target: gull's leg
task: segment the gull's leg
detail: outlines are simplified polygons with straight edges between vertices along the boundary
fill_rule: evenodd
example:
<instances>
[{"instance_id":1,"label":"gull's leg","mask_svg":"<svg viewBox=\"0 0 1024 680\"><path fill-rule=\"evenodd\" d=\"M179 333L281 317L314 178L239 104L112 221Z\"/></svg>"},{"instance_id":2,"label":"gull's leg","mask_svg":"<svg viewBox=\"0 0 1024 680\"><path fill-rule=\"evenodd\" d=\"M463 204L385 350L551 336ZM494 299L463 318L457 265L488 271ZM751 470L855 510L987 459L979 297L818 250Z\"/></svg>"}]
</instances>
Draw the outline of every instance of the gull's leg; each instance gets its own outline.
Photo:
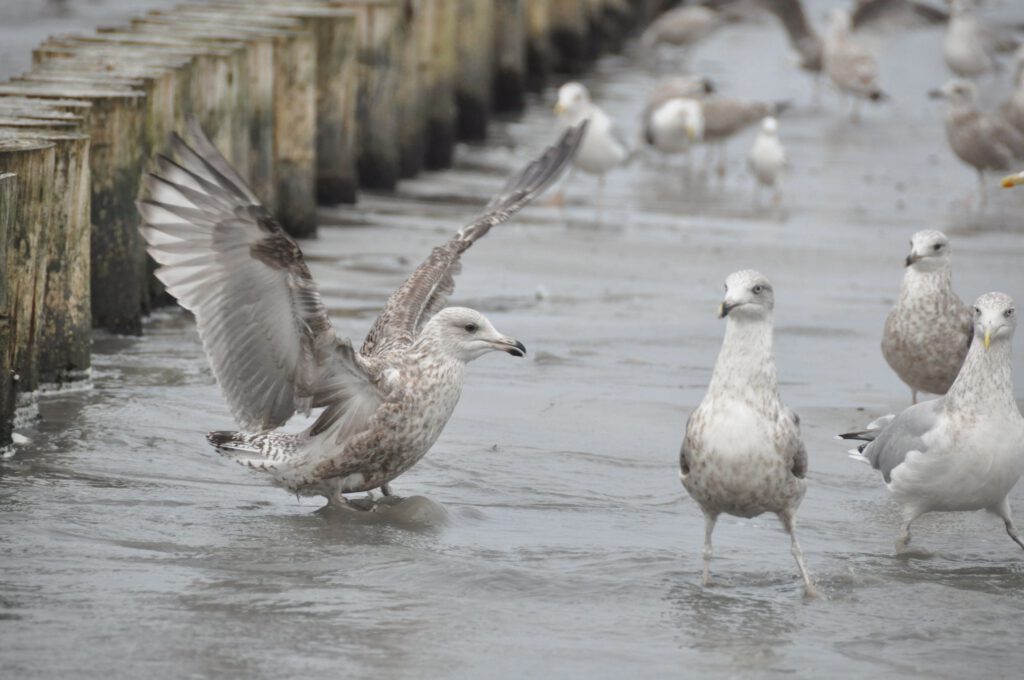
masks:
<instances>
[{"instance_id":1,"label":"gull's leg","mask_svg":"<svg viewBox=\"0 0 1024 680\"><path fill-rule=\"evenodd\" d=\"M901 532L895 543L896 553L899 555L905 552L911 539L911 523L918 518L923 512L915 508L906 508L903 513L904 517L904 522L901 528Z\"/></svg>"},{"instance_id":2,"label":"gull's leg","mask_svg":"<svg viewBox=\"0 0 1024 680\"><path fill-rule=\"evenodd\" d=\"M603 199L605 187L605 174L603 173L598 176L598 192L596 204L597 222L599 224L603 222L603 211L604 203Z\"/></svg>"},{"instance_id":3,"label":"gull's leg","mask_svg":"<svg viewBox=\"0 0 1024 680\"><path fill-rule=\"evenodd\" d=\"M704 510L705 526L705 536L702 554L703 560L703 567L702 582L704 586L710 585L710 563L712 556L712 535L717 519L718 514Z\"/></svg>"},{"instance_id":4,"label":"gull's leg","mask_svg":"<svg viewBox=\"0 0 1024 680\"><path fill-rule=\"evenodd\" d=\"M977 171L979 183L979 211L983 211L985 209L987 201L987 195L984 171L979 168Z\"/></svg>"},{"instance_id":5,"label":"gull's leg","mask_svg":"<svg viewBox=\"0 0 1024 680\"><path fill-rule=\"evenodd\" d=\"M990 511L1003 519L1006 530L1011 539L1015 542L1022 548L1024 548L1024 544L1019 533L1013 522L1011 509L1008 498L1004 497L1002 501L996 506L990 509Z\"/></svg>"},{"instance_id":6,"label":"gull's leg","mask_svg":"<svg viewBox=\"0 0 1024 680\"><path fill-rule=\"evenodd\" d=\"M575 166L570 166L569 172L561 184L557 192L550 197L548 204L561 207L564 206L565 200L566 187L570 184L575 174Z\"/></svg>"},{"instance_id":7,"label":"gull's leg","mask_svg":"<svg viewBox=\"0 0 1024 680\"><path fill-rule=\"evenodd\" d=\"M716 172L720 180L724 178L726 170L726 146L724 141L718 144L718 163L716 168Z\"/></svg>"},{"instance_id":8,"label":"gull's leg","mask_svg":"<svg viewBox=\"0 0 1024 680\"><path fill-rule=\"evenodd\" d=\"M782 523L787 534L789 535L791 543L791 552L796 562L801 577L805 586L805 593L811 597L817 597L818 593L812 581L805 564L802 552L796 537L794 529L795 525L795 517L793 509L788 509L777 514Z\"/></svg>"},{"instance_id":9,"label":"gull's leg","mask_svg":"<svg viewBox=\"0 0 1024 680\"><path fill-rule=\"evenodd\" d=\"M917 390L912 388L912 404L917 404Z\"/></svg>"},{"instance_id":10,"label":"gull's leg","mask_svg":"<svg viewBox=\"0 0 1024 680\"><path fill-rule=\"evenodd\" d=\"M853 95L852 99L852 103L850 120L855 123L860 121L860 107L861 101L859 97Z\"/></svg>"},{"instance_id":11,"label":"gull's leg","mask_svg":"<svg viewBox=\"0 0 1024 680\"><path fill-rule=\"evenodd\" d=\"M392 490L389 483L385 483L380 486L381 492L383 496L387 497L392 495Z\"/></svg>"}]
</instances>

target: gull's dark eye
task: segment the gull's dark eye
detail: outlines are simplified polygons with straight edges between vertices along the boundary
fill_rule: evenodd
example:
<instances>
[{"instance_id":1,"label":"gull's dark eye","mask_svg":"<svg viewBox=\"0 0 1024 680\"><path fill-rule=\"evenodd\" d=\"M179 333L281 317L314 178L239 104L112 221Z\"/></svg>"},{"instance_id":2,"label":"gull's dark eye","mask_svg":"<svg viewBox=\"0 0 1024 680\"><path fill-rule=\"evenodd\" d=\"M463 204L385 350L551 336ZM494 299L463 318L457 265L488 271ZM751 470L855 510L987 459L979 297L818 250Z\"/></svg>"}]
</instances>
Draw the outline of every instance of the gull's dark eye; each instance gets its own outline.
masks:
<instances>
[{"instance_id":1,"label":"gull's dark eye","mask_svg":"<svg viewBox=\"0 0 1024 680\"><path fill-rule=\"evenodd\" d=\"M464 326L464 329L469 333L475 333L478 329L478 328L477 324L473 323L469 323Z\"/></svg>"},{"instance_id":2,"label":"gull's dark eye","mask_svg":"<svg viewBox=\"0 0 1024 680\"><path fill-rule=\"evenodd\" d=\"M761 294L763 290L763 286L761 285L755 285L751 291L755 294Z\"/></svg>"},{"instance_id":3,"label":"gull's dark eye","mask_svg":"<svg viewBox=\"0 0 1024 680\"><path fill-rule=\"evenodd\" d=\"M942 249L942 244L935 244L933 249L934 251L938 251Z\"/></svg>"},{"instance_id":4,"label":"gull's dark eye","mask_svg":"<svg viewBox=\"0 0 1024 680\"><path fill-rule=\"evenodd\" d=\"M981 313L981 312L980 308L976 307L974 307L974 310L973 310L976 315L980 315Z\"/></svg>"},{"instance_id":5,"label":"gull's dark eye","mask_svg":"<svg viewBox=\"0 0 1024 680\"><path fill-rule=\"evenodd\" d=\"M1012 317L1014 313L1014 309L1012 308L1008 308L1004 313L1004 317L1008 318Z\"/></svg>"}]
</instances>

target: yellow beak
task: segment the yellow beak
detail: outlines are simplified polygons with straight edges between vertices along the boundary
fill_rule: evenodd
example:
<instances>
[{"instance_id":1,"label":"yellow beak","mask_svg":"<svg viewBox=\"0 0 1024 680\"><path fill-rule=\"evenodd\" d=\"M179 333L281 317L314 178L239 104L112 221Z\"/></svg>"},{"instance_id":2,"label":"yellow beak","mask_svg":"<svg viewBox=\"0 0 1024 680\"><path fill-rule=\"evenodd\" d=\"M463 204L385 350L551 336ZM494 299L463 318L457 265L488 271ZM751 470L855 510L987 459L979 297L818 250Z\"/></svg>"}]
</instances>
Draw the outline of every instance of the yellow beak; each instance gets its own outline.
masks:
<instances>
[{"instance_id":1,"label":"yellow beak","mask_svg":"<svg viewBox=\"0 0 1024 680\"><path fill-rule=\"evenodd\" d=\"M559 115L563 113L566 109L560 101L555 104L554 109L554 113Z\"/></svg>"},{"instance_id":2,"label":"yellow beak","mask_svg":"<svg viewBox=\"0 0 1024 680\"><path fill-rule=\"evenodd\" d=\"M688 138L691 142L697 140L697 132L695 127L691 125L687 125L685 129Z\"/></svg>"},{"instance_id":3,"label":"yellow beak","mask_svg":"<svg viewBox=\"0 0 1024 680\"><path fill-rule=\"evenodd\" d=\"M983 341L984 346L987 351L989 349L991 336L989 330L986 330L984 334Z\"/></svg>"},{"instance_id":4,"label":"yellow beak","mask_svg":"<svg viewBox=\"0 0 1024 680\"><path fill-rule=\"evenodd\" d=\"M1016 186L1024 184L1024 173L1018 173L1003 178L1001 182L1002 187L1007 188L1012 188Z\"/></svg>"}]
</instances>

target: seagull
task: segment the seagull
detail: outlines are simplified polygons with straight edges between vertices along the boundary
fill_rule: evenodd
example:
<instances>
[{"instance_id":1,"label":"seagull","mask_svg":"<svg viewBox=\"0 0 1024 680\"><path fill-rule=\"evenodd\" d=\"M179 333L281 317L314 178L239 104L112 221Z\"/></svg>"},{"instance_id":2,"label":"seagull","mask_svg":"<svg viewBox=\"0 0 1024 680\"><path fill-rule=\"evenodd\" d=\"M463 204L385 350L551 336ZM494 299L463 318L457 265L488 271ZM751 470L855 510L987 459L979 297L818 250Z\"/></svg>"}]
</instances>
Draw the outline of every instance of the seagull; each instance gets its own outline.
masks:
<instances>
[{"instance_id":1,"label":"seagull","mask_svg":"<svg viewBox=\"0 0 1024 680\"><path fill-rule=\"evenodd\" d=\"M999 106L999 114L1003 121L1020 134L1024 136L1024 45L1016 51L1014 58L1014 76L1013 81L1014 85L1013 94Z\"/></svg>"},{"instance_id":2,"label":"seagull","mask_svg":"<svg viewBox=\"0 0 1024 680\"><path fill-rule=\"evenodd\" d=\"M825 72L834 85L843 93L853 96L854 100L851 119L856 120L859 114L857 109L862 98L877 102L888 98L878 85L878 64L869 51L850 37L850 16L847 11L840 9L832 9L829 29L824 45L823 55Z\"/></svg>"},{"instance_id":3,"label":"seagull","mask_svg":"<svg viewBox=\"0 0 1024 680\"><path fill-rule=\"evenodd\" d=\"M605 175L611 170L625 163L630 154L624 140L611 119L600 107L593 103L585 86L578 82L572 81L564 84L559 88L557 100L554 110L560 121L566 126L572 128L577 127L585 121L589 121L581 142L573 160L573 168L598 177L598 202L600 206L604 190Z\"/></svg>"},{"instance_id":4,"label":"seagull","mask_svg":"<svg viewBox=\"0 0 1024 680\"><path fill-rule=\"evenodd\" d=\"M979 296L973 308L973 342L958 376L945 396L908 407L899 414L886 416L871 423L866 430L838 435L842 438L867 442L849 454L880 471L890 492L902 508L903 525L896 543L897 554L905 551L911 538L911 523L926 512L988 510L1002 519L1009 536L1024 549L1024 544L1013 522L1008 495L1024 471L1024 420L1015 402L1011 366L1011 345L1016 323L1013 300L1006 294L994 292Z\"/></svg>"},{"instance_id":5,"label":"seagull","mask_svg":"<svg viewBox=\"0 0 1024 680\"><path fill-rule=\"evenodd\" d=\"M952 254L949 239L941 231L923 230L913 235L899 297L886 319L881 344L882 353L888 364L912 391L912 403L916 404L918 391L939 395L945 394L956 379L973 337L972 311L954 292L952 286Z\"/></svg>"},{"instance_id":6,"label":"seagull","mask_svg":"<svg viewBox=\"0 0 1024 680\"><path fill-rule=\"evenodd\" d=\"M943 43L943 56L946 64L953 73L961 77L975 77L991 73L1000 67L995 53L1015 50L1018 44L1015 38L1006 32L982 23L973 12L973 4L965 0L951 0L951 14Z\"/></svg>"},{"instance_id":7,"label":"seagull","mask_svg":"<svg viewBox=\"0 0 1024 680\"><path fill-rule=\"evenodd\" d=\"M718 161L716 169L719 176L724 176L726 163L726 146L730 138L763 120L767 116L775 116L788 109L790 105L788 101L771 102L747 101L716 95L705 97L699 100L704 120L704 129L702 141L717 150ZM709 150L708 159L712 156Z\"/></svg>"},{"instance_id":8,"label":"seagull","mask_svg":"<svg viewBox=\"0 0 1024 680\"><path fill-rule=\"evenodd\" d=\"M710 8L702 6L683 6L664 12L654 20L641 36L641 45L648 50L655 49L660 45L665 44L680 47L689 47L705 38L723 25L724 19L721 13Z\"/></svg>"},{"instance_id":9,"label":"seagull","mask_svg":"<svg viewBox=\"0 0 1024 680\"><path fill-rule=\"evenodd\" d=\"M720 307L719 316L727 319L725 336L705 398L688 419L680 456L680 478L689 495L701 506L705 519L703 584L710 583L711 536L719 514L723 512L748 519L768 511L777 514L791 540L791 550L808 596L816 593L794 532L795 513L806 491L807 453L801 439L798 417L780 400L772 347L772 313L775 296L770 282L757 271L745 270L730 274L725 283L725 298Z\"/></svg>"},{"instance_id":10,"label":"seagull","mask_svg":"<svg viewBox=\"0 0 1024 680\"><path fill-rule=\"evenodd\" d=\"M644 140L661 154L685 154L687 159L687 167L689 167L689 150L702 138L704 130L704 120L700 103L693 99L683 98L674 98L666 101L655 108L644 119Z\"/></svg>"},{"instance_id":11,"label":"seagull","mask_svg":"<svg viewBox=\"0 0 1024 680\"><path fill-rule=\"evenodd\" d=\"M932 98L945 98L949 104L945 117L945 126L949 145L959 158L976 169L979 181L980 207L985 205L987 194L984 172L991 170L1008 172L1014 159L1024 158L1024 135L1019 133L999 118L987 115L977 108L977 88L972 82L962 79L955 79L948 82L942 87L929 93Z\"/></svg>"},{"instance_id":12,"label":"seagull","mask_svg":"<svg viewBox=\"0 0 1024 680\"><path fill-rule=\"evenodd\" d=\"M770 115L762 119L762 125L748 154L748 165L756 181L756 189L758 198L762 187L768 187L774 191L773 202L777 204L781 201L780 179L788 164L786 153L778 135L778 127L776 119Z\"/></svg>"},{"instance_id":13,"label":"seagull","mask_svg":"<svg viewBox=\"0 0 1024 680\"><path fill-rule=\"evenodd\" d=\"M216 431L206 437L219 451L252 468L269 474L273 483L298 495L327 497L329 505L352 509L344 494L377 490L390 495L389 483L423 457L437 439L459 400L466 363L495 350L521 358L526 352L522 343L498 332L483 314L468 308L446 306L463 253L494 226L503 223L552 183L568 164L586 128L574 128L511 179L478 217L434 250L389 299L357 353L350 340L336 335L298 244L290 238L194 121L189 121L189 143L174 133L171 143L175 159L157 155L156 170L145 178L145 197L139 204L148 251L161 266L155 273L181 305L193 312L206 354L233 416L244 431ZM313 424L298 434L277 431L297 411L307 414L315 407L325 407Z\"/></svg>"}]
</instances>

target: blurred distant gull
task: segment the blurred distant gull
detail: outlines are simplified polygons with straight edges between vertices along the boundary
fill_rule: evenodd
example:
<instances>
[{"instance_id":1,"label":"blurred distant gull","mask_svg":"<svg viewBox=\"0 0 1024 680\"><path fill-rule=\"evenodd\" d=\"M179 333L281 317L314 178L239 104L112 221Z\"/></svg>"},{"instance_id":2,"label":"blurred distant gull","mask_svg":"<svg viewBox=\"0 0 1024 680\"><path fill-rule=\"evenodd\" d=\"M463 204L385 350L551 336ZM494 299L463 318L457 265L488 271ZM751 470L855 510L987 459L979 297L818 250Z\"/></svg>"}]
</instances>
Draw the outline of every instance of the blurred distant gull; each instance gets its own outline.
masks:
<instances>
[{"instance_id":1,"label":"blurred distant gull","mask_svg":"<svg viewBox=\"0 0 1024 680\"><path fill-rule=\"evenodd\" d=\"M975 77L989 73L999 68L996 53L1012 51L1017 47L1018 42L1011 34L996 27L982 23L973 12L973 3L968 0L951 0L951 14L943 43L943 55L946 65L959 77Z\"/></svg>"},{"instance_id":2,"label":"blurred distant gull","mask_svg":"<svg viewBox=\"0 0 1024 680\"><path fill-rule=\"evenodd\" d=\"M899 296L885 323L881 345L883 355L890 366L911 389L913 403L917 403L917 391L941 395L947 392L959 372L973 336L972 310L954 293L952 286L952 255L949 240L941 231L923 230L913 235Z\"/></svg>"},{"instance_id":3,"label":"blurred distant gull","mask_svg":"<svg viewBox=\"0 0 1024 680\"><path fill-rule=\"evenodd\" d=\"M624 163L630 154L624 139L616 128L613 122L601 108L592 102L586 87L577 82L569 82L559 88L555 112L562 123L569 127L579 126L583 121L589 121L581 142L573 160L573 167L597 176L599 185L598 190L598 201L600 202L603 191L606 173Z\"/></svg>"},{"instance_id":4,"label":"blurred distant gull","mask_svg":"<svg viewBox=\"0 0 1024 680\"><path fill-rule=\"evenodd\" d=\"M724 19L721 13L705 6L683 6L665 12L656 18L641 36L641 44L648 49L653 49L663 44L684 47L689 47L711 34L723 24Z\"/></svg>"},{"instance_id":5,"label":"blurred distant gull","mask_svg":"<svg viewBox=\"0 0 1024 680\"><path fill-rule=\"evenodd\" d=\"M929 93L931 97L947 99L948 107L945 116L945 126L949 145L959 158L976 169L979 181L980 205L984 206L987 194L984 173L989 170L1008 171L1014 159L1024 158L1024 136L1000 119L986 114L977 108L977 88L972 82L961 79L954 79L942 87Z\"/></svg>"},{"instance_id":6,"label":"blurred distant gull","mask_svg":"<svg viewBox=\"0 0 1024 680\"><path fill-rule=\"evenodd\" d=\"M813 595L815 591L794 532L795 513L806 491L807 453L801 440L798 417L782 403L779 395L772 346L773 289L767 279L756 271L746 270L733 273L727 278L725 298L720 308L720 316L727 318L725 336L705 398L688 419L680 456L680 476L683 486L701 507L705 517L705 530L703 582L709 584L713 529L720 513L749 518L768 512L777 513L791 540L791 549L807 593Z\"/></svg>"},{"instance_id":7,"label":"blurred distant gull","mask_svg":"<svg viewBox=\"0 0 1024 680\"><path fill-rule=\"evenodd\" d=\"M717 148L718 161L716 167L719 175L724 175L726 160L726 144L731 137L759 122L768 115L777 115L790 107L789 102L770 102L746 101L722 96L712 95L699 100L704 120L703 142Z\"/></svg>"},{"instance_id":8,"label":"blurred distant gull","mask_svg":"<svg viewBox=\"0 0 1024 680\"><path fill-rule=\"evenodd\" d=\"M853 96L854 102L851 114L854 119L858 117L859 104L862 99L877 101L887 98L878 85L878 66L873 56L850 36L850 16L844 9L832 9L829 29L824 45L824 65L825 71L832 83L842 92Z\"/></svg>"},{"instance_id":9,"label":"blurred distant gull","mask_svg":"<svg viewBox=\"0 0 1024 680\"><path fill-rule=\"evenodd\" d=\"M801 0L764 0L764 7L777 17L782 24L792 47L799 57L799 64L801 68L817 75L822 69L822 58L823 47L821 39L814 30L807 18Z\"/></svg>"},{"instance_id":10,"label":"blurred distant gull","mask_svg":"<svg viewBox=\"0 0 1024 680\"><path fill-rule=\"evenodd\" d=\"M768 116L763 119L761 128L748 154L748 166L756 181L756 192L755 197L759 196L761 187L767 187L773 190L773 202L777 204L781 201L781 192L780 183L781 177L787 166L787 158L785 150L778 136L777 122L774 117Z\"/></svg>"},{"instance_id":11,"label":"blurred distant gull","mask_svg":"<svg viewBox=\"0 0 1024 680\"><path fill-rule=\"evenodd\" d=\"M494 226L503 223L558 177L577 148L583 129L575 128L509 181L481 214L435 250L390 298L357 354L349 340L336 336L299 246L289 237L193 120L190 125L191 146L175 135L172 142L177 161L159 155L156 172L145 179L147 198L139 203L150 253L161 266L156 275L184 307L192 311L211 366L234 417L247 432L210 432L209 442L241 463L270 474L275 484L301 495L325 495L331 504L349 507L343 494L378 489L389 495L388 483L413 465L431 448L453 411L462 391L464 364L490 351L503 351L521 358L526 350L520 342L499 334L485 317L472 309L445 306L460 268L460 255ZM297 410L307 414L314 407L326 407L313 425L298 434L270 431L285 424Z\"/></svg>"},{"instance_id":12,"label":"blurred distant gull","mask_svg":"<svg viewBox=\"0 0 1024 680\"><path fill-rule=\"evenodd\" d=\"M1003 519L1008 535L1024 549L1024 545L1014 525L1007 496L1024 471L1024 421L1014 399L1011 363L1011 343L1016 324L1013 300L1003 293L987 293L976 300L973 315L974 341L956 381L944 397L914 405L897 414L874 421L865 431L842 434L841 438L867 441L850 455L880 470L889 490L902 507L904 524L896 545L897 553L905 550L911 538L910 526L915 519L926 512L988 510Z\"/></svg>"},{"instance_id":13,"label":"blurred distant gull","mask_svg":"<svg viewBox=\"0 0 1024 680\"><path fill-rule=\"evenodd\" d=\"M1012 127L1019 133L1024 135L1024 46L1021 46L1015 54L1014 59L1013 79L1014 89L1009 98L1000 105L999 114L1005 123Z\"/></svg>"},{"instance_id":14,"label":"blurred distant gull","mask_svg":"<svg viewBox=\"0 0 1024 680\"><path fill-rule=\"evenodd\" d=\"M685 154L689 168L689 152L693 145L702 138L704 127L703 112L695 99L714 92L713 82L706 78L694 75L668 77L661 79L649 93L642 115L641 134L644 142L662 154Z\"/></svg>"}]
</instances>

